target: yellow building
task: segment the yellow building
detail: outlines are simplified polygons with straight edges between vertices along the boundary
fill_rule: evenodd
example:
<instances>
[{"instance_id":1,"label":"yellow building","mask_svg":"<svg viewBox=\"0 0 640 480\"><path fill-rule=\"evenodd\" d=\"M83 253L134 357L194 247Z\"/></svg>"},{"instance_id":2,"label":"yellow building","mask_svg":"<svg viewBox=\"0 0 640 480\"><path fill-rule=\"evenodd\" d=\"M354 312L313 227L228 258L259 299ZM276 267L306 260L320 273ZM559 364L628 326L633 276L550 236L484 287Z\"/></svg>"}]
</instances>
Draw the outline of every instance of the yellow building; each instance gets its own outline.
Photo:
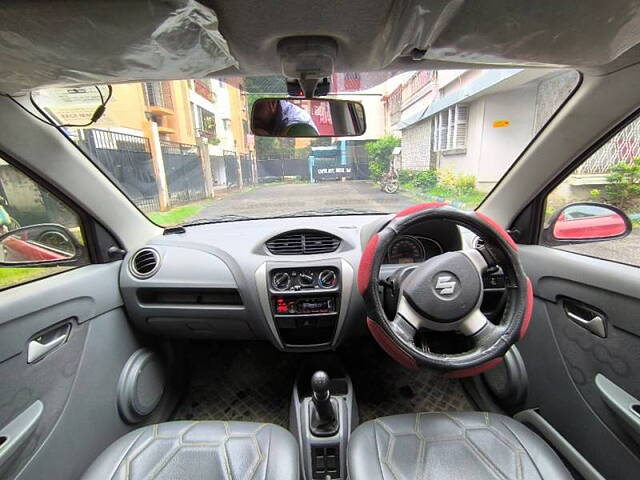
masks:
<instances>
[{"instance_id":1,"label":"yellow building","mask_svg":"<svg viewBox=\"0 0 640 480\"><path fill-rule=\"evenodd\" d=\"M112 85L113 95L102 118L86 128L108 129L113 131L151 138L151 121L157 122L160 139L190 144L195 144L195 134L193 117L189 97L189 80L119 84ZM95 87L84 87L82 88L54 89L41 93L40 97L46 107L62 124L82 124L87 123L101 100ZM106 87L100 88L106 95Z\"/></svg>"},{"instance_id":2,"label":"yellow building","mask_svg":"<svg viewBox=\"0 0 640 480\"><path fill-rule=\"evenodd\" d=\"M234 139L234 143L238 154L244 154L249 153L250 147L247 136L250 132L249 129L247 101L246 96L243 94L245 90L242 78L238 77L230 77L225 80L228 92L231 120L231 127Z\"/></svg>"}]
</instances>

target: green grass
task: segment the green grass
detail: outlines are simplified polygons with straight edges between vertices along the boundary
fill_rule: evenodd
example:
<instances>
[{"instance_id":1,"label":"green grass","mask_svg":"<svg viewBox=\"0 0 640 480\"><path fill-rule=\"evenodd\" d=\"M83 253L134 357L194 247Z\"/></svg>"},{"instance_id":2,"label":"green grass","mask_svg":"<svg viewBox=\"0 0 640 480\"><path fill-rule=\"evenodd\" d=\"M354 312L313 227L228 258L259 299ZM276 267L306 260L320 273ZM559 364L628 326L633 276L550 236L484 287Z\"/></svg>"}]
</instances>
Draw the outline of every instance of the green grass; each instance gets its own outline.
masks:
<instances>
[{"instance_id":1,"label":"green grass","mask_svg":"<svg viewBox=\"0 0 640 480\"><path fill-rule=\"evenodd\" d=\"M172 226L182 223L189 220L201 211L206 206L211 202L209 201L206 201L182 206L171 209L165 212L152 212L148 214L148 217L155 223L163 227Z\"/></svg>"},{"instance_id":2,"label":"green grass","mask_svg":"<svg viewBox=\"0 0 640 480\"><path fill-rule=\"evenodd\" d=\"M0 267L0 290L6 288L17 285L39 278L58 273L72 267L39 267L35 268L27 267Z\"/></svg>"},{"instance_id":3,"label":"green grass","mask_svg":"<svg viewBox=\"0 0 640 480\"><path fill-rule=\"evenodd\" d=\"M402 190L406 192L415 200L421 202L441 199L446 202L467 210L475 209L487 194L475 190L465 193L460 193L438 186L428 189L421 189L408 182L401 184Z\"/></svg>"}]
</instances>

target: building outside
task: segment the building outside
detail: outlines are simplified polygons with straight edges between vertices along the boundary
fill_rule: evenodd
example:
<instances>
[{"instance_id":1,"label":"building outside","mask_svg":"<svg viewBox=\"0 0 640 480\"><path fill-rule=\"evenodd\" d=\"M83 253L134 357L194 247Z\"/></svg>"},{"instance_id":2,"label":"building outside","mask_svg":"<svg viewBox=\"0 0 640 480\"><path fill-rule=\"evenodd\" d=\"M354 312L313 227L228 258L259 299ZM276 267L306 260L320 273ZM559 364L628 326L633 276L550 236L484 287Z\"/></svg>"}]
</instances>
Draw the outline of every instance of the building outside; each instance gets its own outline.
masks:
<instances>
[{"instance_id":1,"label":"building outside","mask_svg":"<svg viewBox=\"0 0 640 480\"><path fill-rule=\"evenodd\" d=\"M68 127L67 132L82 144L92 136L98 139L98 147L120 150L123 143L135 144L148 142L150 154L156 155L155 127L158 139L165 147L172 141L182 153L199 147L206 150L211 160L212 182L214 186L227 186L224 157L251 154L252 139L248 131L246 100L241 91L242 83L240 79L232 78L227 81L208 79L134 83L113 85L113 95L103 116L97 122L86 127ZM79 125L87 124L100 101L98 91L93 87L86 88L52 89L40 92L38 101L46 106L49 113L61 123ZM106 86L100 89L106 96Z\"/></svg>"},{"instance_id":2,"label":"building outside","mask_svg":"<svg viewBox=\"0 0 640 480\"><path fill-rule=\"evenodd\" d=\"M402 141L401 168L410 170L447 169L459 174L476 177L476 187L483 192L491 189L513 161L523 150L573 88L576 82L575 73L548 69L527 70L517 69L494 70L457 70L433 72L415 72L387 100L390 129L401 131Z\"/></svg>"}]
</instances>

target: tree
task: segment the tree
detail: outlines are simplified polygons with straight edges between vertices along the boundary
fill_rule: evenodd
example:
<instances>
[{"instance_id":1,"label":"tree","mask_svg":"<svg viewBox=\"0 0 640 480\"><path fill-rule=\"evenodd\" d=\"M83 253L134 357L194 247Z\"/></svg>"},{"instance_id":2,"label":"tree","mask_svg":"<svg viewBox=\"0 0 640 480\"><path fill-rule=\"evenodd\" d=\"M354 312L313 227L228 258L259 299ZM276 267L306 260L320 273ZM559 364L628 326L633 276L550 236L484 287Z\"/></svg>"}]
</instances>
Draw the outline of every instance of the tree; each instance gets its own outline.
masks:
<instances>
[{"instance_id":1,"label":"tree","mask_svg":"<svg viewBox=\"0 0 640 480\"><path fill-rule=\"evenodd\" d=\"M606 196L609 202L623 210L631 205L640 198L640 157L633 160L631 164L623 163L618 163L611 168L611 172L607 177L608 184L605 188Z\"/></svg>"},{"instance_id":2,"label":"tree","mask_svg":"<svg viewBox=\"0 0 640 480\"><path fill-rule=\"evenodd\" d=\"M402 140L392 135L386 135L377 140L367 143L366 147L369 157L369 167L372 178L376 180L389 169L389 166L392 155L393 149L400 146Z\"/></svg>"}]
</instances>

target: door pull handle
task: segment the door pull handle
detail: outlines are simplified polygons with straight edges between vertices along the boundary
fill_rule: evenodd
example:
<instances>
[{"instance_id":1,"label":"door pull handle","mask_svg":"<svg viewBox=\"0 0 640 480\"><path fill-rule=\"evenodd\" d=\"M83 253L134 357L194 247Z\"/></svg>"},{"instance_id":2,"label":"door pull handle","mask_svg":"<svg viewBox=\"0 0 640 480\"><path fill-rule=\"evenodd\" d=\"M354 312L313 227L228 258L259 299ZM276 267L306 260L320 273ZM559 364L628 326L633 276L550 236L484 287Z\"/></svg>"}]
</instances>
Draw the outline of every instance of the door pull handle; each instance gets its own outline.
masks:
<instances>
[{"instance_id":1,"label":"door pull handle","mask_svg":"<svg viewBox=\"0 0 640 480\"><path fill-rule=\"evenodd\" d=\"M46 333L40 335L28 343L27 356L27 363L33 363L39 360L66 342L69 336L71 325L68 323L64 325Z\"/></svg>"},{"instance_id":2,"label":"door pull handle","mask_svg":"<svg viewBox=\"0 0 640 480\"><path fill-rule=\"evenodd\" d=\"M607 328L605 319L603 315L586 307L579 305L573 305L565 301L564 306L565 313L570 320L594 334L602 338L607 338Z\"/></svg>"}]
</instances>

